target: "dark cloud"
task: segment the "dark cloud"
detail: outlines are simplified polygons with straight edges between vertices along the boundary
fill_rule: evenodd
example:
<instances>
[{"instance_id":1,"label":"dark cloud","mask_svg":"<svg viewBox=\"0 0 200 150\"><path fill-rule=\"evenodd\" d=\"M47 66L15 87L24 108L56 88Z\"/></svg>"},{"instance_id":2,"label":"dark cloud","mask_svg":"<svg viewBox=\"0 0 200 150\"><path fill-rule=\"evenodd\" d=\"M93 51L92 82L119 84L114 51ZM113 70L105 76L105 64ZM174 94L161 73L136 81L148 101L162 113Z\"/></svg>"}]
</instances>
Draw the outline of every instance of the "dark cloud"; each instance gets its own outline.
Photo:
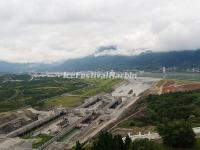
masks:
<instances>
[{"instance_id":1,"label":"dark cloud","mask_svg":"<svg viewBox=\"0 0 200 150\"><path fill-rule=\"evenodd\" d=\"M113 50L111 51L115 50L113 51L117 50L117 46L115 45L108 45L106 46L99 46L101 47L97 48L97 52L109 51Z\"/></svg>"}]
</instances>

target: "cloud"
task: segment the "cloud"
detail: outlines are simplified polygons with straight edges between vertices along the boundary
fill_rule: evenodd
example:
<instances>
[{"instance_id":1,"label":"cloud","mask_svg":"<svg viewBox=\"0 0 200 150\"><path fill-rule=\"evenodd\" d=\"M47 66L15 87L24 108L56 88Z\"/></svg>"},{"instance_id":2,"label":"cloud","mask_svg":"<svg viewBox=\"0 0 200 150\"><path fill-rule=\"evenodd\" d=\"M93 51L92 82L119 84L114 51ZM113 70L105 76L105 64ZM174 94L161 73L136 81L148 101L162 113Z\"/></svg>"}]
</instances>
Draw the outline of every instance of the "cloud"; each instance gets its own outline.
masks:
<instances>
[{"instance_id":1,"label":"cloud","mask_svg":"<svg viewBox=\"0 0 200 150\"><path fill-rule=\"evenodd\" d=\"M110 55L115 54L115 53L117 50L117 46L115 45L104 45L106 46L101 46L96 49L98 50L96 50L94 55L97 56L106 55Z\"/></svg>"},{"instance_id":2,"label":"cloud","mask_svg":"<svg viewBox=\"0 0 200 150\"><path fill-rule=\"evenodd\" d=\"M115 45L109 45L105 46L101 46L97 48L97 52L109 51L114 50L114 51L117 50L117 46Z\"/></svg>"},{"instance_id":3,"label":"cloud","mask_svg":"<svg viewBox=\"0 0 200 150\"><path fill-rule=\"evenodd\" d=\"M83 57L89 55L101 54L112 55L116 54L127 55L133 55L149 49L156 51L160 51L194 49L200 48L200 15L200 1L196 0L173 0L169 1L165 0L162 1L158 0L116 0L114 1L100 0L30 0L0 0L0 60L16 62L52 62L72 58ZM116 46L116 49L110 49L109 46ZM108 48L100 48L102 46Z\"/></svg>"}]
</instances>

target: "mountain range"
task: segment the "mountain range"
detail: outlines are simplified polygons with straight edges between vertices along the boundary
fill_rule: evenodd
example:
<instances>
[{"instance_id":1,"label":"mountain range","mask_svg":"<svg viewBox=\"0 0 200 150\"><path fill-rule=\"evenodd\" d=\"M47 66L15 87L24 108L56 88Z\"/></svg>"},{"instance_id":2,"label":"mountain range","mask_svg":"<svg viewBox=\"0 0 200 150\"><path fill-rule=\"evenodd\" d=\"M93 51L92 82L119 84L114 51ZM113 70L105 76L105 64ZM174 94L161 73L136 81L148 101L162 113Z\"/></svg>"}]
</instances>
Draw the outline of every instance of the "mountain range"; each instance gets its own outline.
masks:
<instances>
[{"instance_id":1,"label":"mountain range","mask_svg":"<svg viewBox=\"0 0 200 150\"><path fill-rule=\"evenodd\" d=\"M190 68L200 68L200 50L185 50L183 51L160 52L152 52L150 51L144 52L138 55L130 56L126 56L116 55L112 56L108 55L102 56L88 56L83 58L71 59L67 60L62 63L45 64L23 63L12 63L8 62L0 61L0 72L5 72L9 73L16 72L42 71L88 71L113 70L119 71L124 70L134 70L136 69L150 71L154 70L158 70L163 67L170 68L175 68L179 70Z\"/></svg>"}]
</instances>

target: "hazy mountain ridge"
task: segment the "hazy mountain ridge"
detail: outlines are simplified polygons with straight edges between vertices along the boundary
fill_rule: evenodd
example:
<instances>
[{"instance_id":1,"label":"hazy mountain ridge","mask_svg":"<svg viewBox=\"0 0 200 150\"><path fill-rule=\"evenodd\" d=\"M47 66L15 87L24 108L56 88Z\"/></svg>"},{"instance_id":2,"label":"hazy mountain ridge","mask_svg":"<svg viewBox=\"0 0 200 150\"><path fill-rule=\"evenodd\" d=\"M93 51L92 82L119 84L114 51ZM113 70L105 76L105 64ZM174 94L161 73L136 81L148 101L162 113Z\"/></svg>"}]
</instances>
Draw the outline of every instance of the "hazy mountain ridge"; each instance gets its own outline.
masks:
<instances>
[{"instance_id":1,"label":"hazy mountain ridge","mask_svg":"<svg viewBox=\"0 0 200 150\"><path fill-rule=\"evenodd\" d=\"M12 63L0 61L0 72L13 72L36 71L75 71L98 70L112 70L110 69L119 70L129 70L133 69L148 70L157 70L164 66L168 68L175 67L178 69L196 68L200 68L200 50L193 51L189 50L187 51L183 51L161 52L153 52L141 53L140 55L132 56L122 56L118 55L114 56L98 56L100 57L91 56L80 58L68 60L60 64L34 64L28 63L30 64L20 63Z\"/></svg>"},{"instance_id":2,"label":"hazy mountain ridge","mask_svg":"<svg viewBox=\"0 0 200 150\"><path fill-rule=\"evenodd\" d=\"M22 72L26 70L27 70L29 65L24 63L14 63L2 61L0 61L0 72Z\"/></svg>"},{"instance_id":3,"label":"hazy mountain ridge","mask_svg":"<svg viewBox=\"0 0 200 150\"><path fill-rule=\"evenodd\" d=\"M144 70L155 70L159 69L164 66L167 67L175 67L179 69L196 68L200 68L200 50L195 50L197 51L184 51L162 52L156 52L158 53L153 52L141 53L140 55L134 56L102 56L96 57L92 56L78 59L69 60L65 61L62 65L59 66L59 70L77 71L82 70L112 70L110 69L119 70L141 69Z\"/></svg>"}]
</instances>

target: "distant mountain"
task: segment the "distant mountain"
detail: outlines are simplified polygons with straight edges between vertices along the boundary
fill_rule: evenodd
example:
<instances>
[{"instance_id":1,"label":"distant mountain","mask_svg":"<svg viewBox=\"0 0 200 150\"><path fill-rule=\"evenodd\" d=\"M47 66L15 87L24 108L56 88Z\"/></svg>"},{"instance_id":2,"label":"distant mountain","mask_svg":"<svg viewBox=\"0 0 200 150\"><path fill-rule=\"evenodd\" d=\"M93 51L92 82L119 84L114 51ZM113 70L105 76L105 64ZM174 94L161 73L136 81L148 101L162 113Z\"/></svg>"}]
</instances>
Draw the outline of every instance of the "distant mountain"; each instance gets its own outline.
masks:
<instances>
[{"instance_id":1,"label":"distant mountain","mask_svg":"<svg viewBox=\"0 0 200 150\"><path fill-rule=\"evenodd\" d=\"M63 71L78 71L83 70L81 71L88 70L112 70L110 69L117 70L129 70L133 69L148 70L157 70L164 66L169 68L170 67L176 67L177 69L196 68L200 68L200 50L193 51L189 50L188 51L184 51L162 52L152 52L148 51L139 55L135 56L102 56L96 57L92 56L78 59L67 60L57 68L56 69Z\"/></svg>"},{"instance_id":2,"label":"distant mountain","mask_svg":"<svg viewBox=\"0 0 200 150\"><path fill-rule=\"evenodd\" d=\"M13 63L2 61L0 61L0 71L1 73L14 72L23 72L27 70L28 64L18 63Z\"/></svg>"},{"instance_id":3,"label":"distant mountain","mask_svg":"<svg viewBox=\"0 0 200 150\"><path fill-rule=\"evenodd\" d=\"M19 73L26 72L43 71L53 71L57 69L57 67L59 68L60 63L47 64L43 64L29 63L14 63L2 61L0 61L0 73Z\"/></svg>"},{"instance_id":4,"label":"distant mountain","mask_svg":"<svg viewBox=\"0 0 200 150\"><path fill-rule=\"evenodd\" d=\"M15 72L36 71L86 71L90 70L90 71L94 70L98 71L103 70L130 70L134 69L145 70L149 71L150 70L157 70L164 66L168 68L176 68L180 70L190 68L200 68L200 50L193 51L191 50L188 50L184 51L161 52L153 52L149 51L133 56L98 56L100 57L90 56L82 58L67 60L64 62L60 64L56 63L52 64L31 64L15 63L11 63L0 61L0 72Z\"/></svg>"}]
</instances>

